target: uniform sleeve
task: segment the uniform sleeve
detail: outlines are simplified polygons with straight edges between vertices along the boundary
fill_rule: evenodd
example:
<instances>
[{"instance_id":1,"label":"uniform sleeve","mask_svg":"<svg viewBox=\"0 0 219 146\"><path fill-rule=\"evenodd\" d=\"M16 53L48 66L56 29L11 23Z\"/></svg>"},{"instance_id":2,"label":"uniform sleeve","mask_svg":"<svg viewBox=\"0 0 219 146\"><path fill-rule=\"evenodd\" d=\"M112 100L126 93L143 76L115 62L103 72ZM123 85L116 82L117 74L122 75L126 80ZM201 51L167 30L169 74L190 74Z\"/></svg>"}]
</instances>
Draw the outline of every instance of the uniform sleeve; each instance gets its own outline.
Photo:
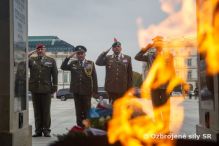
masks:
<instances>
[{"instance_id":1,"label":"uniform sleeve","mask_svg":"<svg viewBox=\"0 0 219 146\"><path fill-rule=\"evenodd\" d=\"M101 66L106 66L106 60L107 56L106 56L108 52L104 52L102 53L101 53L98 57L96 61L96 65Z\"/></svg>"},{"instance_id":2,"label":"uniform sleeve","mask_svg":"<svg viewBox=\"0 0 219 146\"><path fill-rule=\"evenodd\" d=\"M71 58L64 58L66 59L62 62L61 69L64 70L71 70L71 64L68 64L68 63L70 59Z\"/></svg>"},{"instance_id":3,"label":"uniform sleeve","mask_svg":"<svg viewBox=\"0 0 219 146\"><path fill-rule=\"evenodd\" d=\"M57 86L58 82L58 71L55 59L53 62L52 75L53 86Z\"/></svg>"},{"instance_id":4,"label":"uniform sleeve","mask_svg":"<svg viewBox=\"0 0 219 146\"><path fill-rule=\"evenodd\" d=\"M127 69L128 73L127 71L128 75L127 77L129 78L127 79L128 81L128 89L132 87L133 82L133 78L132 67L131 56L130 58L129 61L130 59L128 66L128 71Z\"/></svg>"},{"instance_id":5,"label":"uniform sleeve","mask_svg":"<svg viewBox=\"0 0 219 146\"><path fill-rule=\"evenodd\" d=\"M93 84L93 92L96 93L98 92L98 84L96 71L94 62L93 64L92 62L93 66L92 74Z\"/></svg>"},{"instance_id":6,"label":"uniform sleeve","mask_svg":"<svg viewBox=\"0 0 219 146\"><path fill-rule=\"evenodd\" d=\"M135 58L137 61L141 61L148 62L148 60L149 60L147 55L143 55L146 53L143 51L141 51L137 53L135 57Z\"/></svg>"},{"instance_id":7,"label":"uniform sleeve","mask_svg":"<svg viewBox=\"0 0 219 146\"><path fill-rule=\"evenodd\" d=\"M33 63L33 59L32 58L28 58L28 67L31 68Z\"/></svg>"}]
</instances>

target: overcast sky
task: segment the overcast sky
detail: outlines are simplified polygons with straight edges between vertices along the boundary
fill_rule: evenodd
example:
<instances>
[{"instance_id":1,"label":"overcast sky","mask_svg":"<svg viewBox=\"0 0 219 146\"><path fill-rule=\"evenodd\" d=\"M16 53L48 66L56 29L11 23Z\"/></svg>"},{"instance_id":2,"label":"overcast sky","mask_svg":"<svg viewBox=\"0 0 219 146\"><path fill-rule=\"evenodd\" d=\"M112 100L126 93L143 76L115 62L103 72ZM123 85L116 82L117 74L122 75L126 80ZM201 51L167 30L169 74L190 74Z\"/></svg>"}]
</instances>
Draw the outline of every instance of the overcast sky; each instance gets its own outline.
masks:
<instances>
[{"instance_id":1,"label":"overcast sky","mask_svg":"<svg viewBox=\"0 0 219 146\"><path fill-rule=\"evenodd\" d=\"M114 36L122 43L123 53L132 56L133 71L141 72L141 63L134 60L134 56L139 50L137 35L137 29L136 20L139 16L143 19L143 23L145 28L152 24L156 24L166 18L160 7L160 0L29 0L29 18L29 35L52 35L57 36L61 39L75 46L80 45L84 45L88 49L87 58L95 61L98 55L103 51L107 49L112 45ZM99 80L99 84L102 86L104 82L104 67L97 67L97 69Z\"/></svg>"}]
</instances>

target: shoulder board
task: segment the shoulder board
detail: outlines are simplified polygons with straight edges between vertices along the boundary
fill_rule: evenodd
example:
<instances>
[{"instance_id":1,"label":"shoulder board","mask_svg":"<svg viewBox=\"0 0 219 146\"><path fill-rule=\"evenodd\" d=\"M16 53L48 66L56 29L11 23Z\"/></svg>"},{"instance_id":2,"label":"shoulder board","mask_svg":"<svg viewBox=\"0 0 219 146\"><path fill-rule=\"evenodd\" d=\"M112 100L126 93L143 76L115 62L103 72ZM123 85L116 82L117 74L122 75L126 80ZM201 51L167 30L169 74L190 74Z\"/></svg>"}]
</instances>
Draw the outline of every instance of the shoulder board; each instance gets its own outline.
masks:
<instances>
[{"instance_id":1,"label":"shoulder board","mask_svg":"<svg viewBox=\"0 0 219 146\"><path fill-rule=\"evenodd\" d=\"M54 58L47 56L44 57L49 60L54 60Z\"/></svg>"},{"instance_id":2,"label":"shoulder board","mask_svg":"<svg viewBox=\"0 0 219 146\"><path fill-rule=\"evenodd\" d=\"M91 63L92 65L93 61L89 60L85 60L88 62L86 63Z\"/></svg>"},{"instance_id":3,"label":"shoulder board","mask_svg":"<svg viewBox=\"0 0 219 146\"><path fill-rule=\"evenodd\" d=\"M77 64L79 62L76 60L72 60L71 63L73 64Z\"/></svg>"}]
</instances>

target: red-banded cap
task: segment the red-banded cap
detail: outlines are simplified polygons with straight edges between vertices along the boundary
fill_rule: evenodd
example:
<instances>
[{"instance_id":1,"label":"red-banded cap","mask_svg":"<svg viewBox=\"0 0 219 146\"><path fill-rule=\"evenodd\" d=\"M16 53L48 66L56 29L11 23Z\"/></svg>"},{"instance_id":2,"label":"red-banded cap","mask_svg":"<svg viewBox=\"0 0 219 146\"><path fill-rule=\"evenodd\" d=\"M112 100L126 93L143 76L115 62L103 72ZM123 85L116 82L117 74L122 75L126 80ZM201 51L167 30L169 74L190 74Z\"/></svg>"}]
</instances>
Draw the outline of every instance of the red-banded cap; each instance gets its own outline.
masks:
<instances>
[{"instance_id":1,"label":"red-banded cap","mask_svg":"<svg viewBox=\"0 0 219 146\"><path fill-rule=\"evenodd\" d=\"M37 44L36 47L36 49L43 48L46 46L43 44Z\"/></svg>"}]
</instances>

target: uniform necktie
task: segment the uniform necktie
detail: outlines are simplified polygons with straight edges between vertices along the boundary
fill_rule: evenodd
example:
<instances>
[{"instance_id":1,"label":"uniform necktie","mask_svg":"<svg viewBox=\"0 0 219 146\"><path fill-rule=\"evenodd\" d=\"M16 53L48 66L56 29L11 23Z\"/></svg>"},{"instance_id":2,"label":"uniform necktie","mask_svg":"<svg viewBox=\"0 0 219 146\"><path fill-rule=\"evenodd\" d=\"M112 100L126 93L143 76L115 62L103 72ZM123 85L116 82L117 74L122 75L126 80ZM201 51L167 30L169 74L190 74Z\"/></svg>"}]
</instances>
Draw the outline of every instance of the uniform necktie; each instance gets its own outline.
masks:
<instances>
[{"instance_id":1,"label":"uniform necktie","mask_svg":"<svg viewBox=\"0 0 219 146\"><path fill-rule=\"evenodd\" d=\"M117 55L115 55L116 61L119 61L119 56Z\"/></svg>"},{"instance_id":2,"label":"uniform necktie","mask_svg":"<svg viewBox=\"0 0 219 146\"><path fill-rule=\"evenodd\" d=\"M83 61L79 61L81 67L83 67Z\"/></svg>"}]
</instances>

